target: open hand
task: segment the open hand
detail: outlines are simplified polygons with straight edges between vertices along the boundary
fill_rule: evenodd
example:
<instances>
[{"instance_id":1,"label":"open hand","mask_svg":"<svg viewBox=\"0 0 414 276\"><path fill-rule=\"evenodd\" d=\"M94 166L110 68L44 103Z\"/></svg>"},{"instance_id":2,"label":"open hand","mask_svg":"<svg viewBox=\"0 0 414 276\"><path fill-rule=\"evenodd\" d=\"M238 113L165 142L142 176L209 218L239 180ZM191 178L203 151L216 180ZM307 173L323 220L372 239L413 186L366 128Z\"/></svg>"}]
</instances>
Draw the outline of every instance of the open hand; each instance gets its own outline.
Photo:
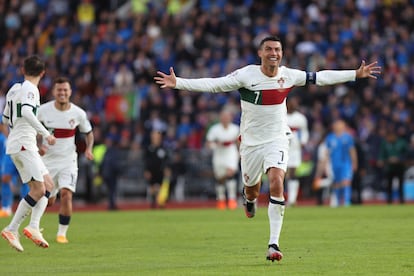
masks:
<instances>
[{"instance_id":1,"label":"open hand","mask_svg":"<svg viewBox=\"0 0 414 276\"><path fill-rule=\"evenodd\" d=\"M154 77L155 82L160 85L161 88L175 88L176 84L176 76L173 68L171 66L170 69L170 75L168 75L160 71L156 71L159 76Z\"/></svg>"},{"instance_id":2,"label":"open hand","mask_svg":"<svg viewBox=\"0 0 414 276\"><path fill-rule=\"evenodd\" d=\"M356 78L365 78L369 77L370 78L376 79L378 78L374 75L377 74L381 74L381 67L376 65L378 62L376 61L367 65L366 65L364 60L363 60L360 66L356 71Z\"/></svg>"}]
</instances>

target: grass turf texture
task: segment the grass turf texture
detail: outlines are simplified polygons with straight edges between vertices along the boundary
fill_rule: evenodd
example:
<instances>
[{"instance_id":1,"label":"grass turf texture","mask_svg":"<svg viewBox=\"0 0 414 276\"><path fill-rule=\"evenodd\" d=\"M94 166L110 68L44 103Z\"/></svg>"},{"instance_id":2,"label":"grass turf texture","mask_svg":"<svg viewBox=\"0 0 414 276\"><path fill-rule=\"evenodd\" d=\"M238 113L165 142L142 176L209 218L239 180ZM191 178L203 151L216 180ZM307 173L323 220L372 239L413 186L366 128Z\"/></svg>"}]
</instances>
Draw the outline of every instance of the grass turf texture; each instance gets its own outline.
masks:
<instances>
[{"instance_id":1,"label":"grass turf texture","mask_svg":"<svg viewBox=\"0 0 414 276\"><path fill-rule=\"evenodd\" d=\"M0 244L0 275L39 275L43 273L50 275L275 275L414 275L414 205L394 206L353 206L348 208L310 207L287 208L282 232L281 247L285 258L279 263L266 261L265 256L268 239L268 229L267 208L260 207L254 219L245 219L243 210L229 211L219 211L212 209L100 212L83 212L74 214L68 234L69 244L58 244L54 241L57 224L57 213L47 213L42 220L45 238L50 242L50 248L46 249L37 248L30 240L20 237L25 250L22 254L11 249L3 239ZM0 226L4 227L9 220L1 219Z\"/></svg>"}]
</instances>

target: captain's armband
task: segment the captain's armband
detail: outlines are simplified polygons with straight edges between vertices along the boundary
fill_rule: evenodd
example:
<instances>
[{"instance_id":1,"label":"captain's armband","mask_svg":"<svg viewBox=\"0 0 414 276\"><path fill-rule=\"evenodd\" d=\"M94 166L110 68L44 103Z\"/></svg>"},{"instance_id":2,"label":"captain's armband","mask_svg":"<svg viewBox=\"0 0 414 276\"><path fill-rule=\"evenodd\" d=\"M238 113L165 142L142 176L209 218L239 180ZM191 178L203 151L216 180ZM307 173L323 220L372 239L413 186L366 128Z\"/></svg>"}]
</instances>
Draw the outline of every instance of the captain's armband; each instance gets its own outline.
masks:
<instances>
[{"instance_id":1,"label":"captain's armband","mask_svg":"<svg viewBox=\"0 0 414 276\"><path fill-rule=\"evenodd\" d=\"M306 72L306 84L316 84L316 72Z\"/></svg>"}]
</instances>

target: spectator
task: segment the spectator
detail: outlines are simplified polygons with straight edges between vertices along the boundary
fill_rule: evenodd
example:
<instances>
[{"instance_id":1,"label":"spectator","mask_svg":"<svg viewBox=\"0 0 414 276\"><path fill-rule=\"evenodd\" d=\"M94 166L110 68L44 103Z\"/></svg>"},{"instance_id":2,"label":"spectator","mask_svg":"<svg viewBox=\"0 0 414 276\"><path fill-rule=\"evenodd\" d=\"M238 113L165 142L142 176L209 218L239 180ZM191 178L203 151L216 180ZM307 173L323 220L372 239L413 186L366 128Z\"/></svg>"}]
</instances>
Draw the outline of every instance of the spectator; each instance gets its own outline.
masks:
<instances>
[{"instance_id":1,"label":"spectator","mask_svg":"<svg viewBox=\"0 0 414 276\"><path fill-rule=\"evenodd\" d=\"M391 127L387 129L387 133L384 140L382 142L380 147L379 166L383 168L385 172L386 180L386 185L387 201L390 205L393 201L393 187L394 179L398 180L398 189L399 201L402 205L405 201L404 194L404 190L403 183L404 175L406 168L406 162L405 158L408 150L408 144L404 139L397 136L395 130Z\"/></svg>"},{"instance_id":2,"label":"spectator","mask_svg":"<svg viewBox=\"0 0 414 276\"><path fill-rule=\"evenodd\" d=\"M83 1L49 0L30 1L0 1L0 50L1 62L0 83L6 87L21 79L18 72L22 57L42 52L49 64L47 75L40 83L40 92L45 95L50 89L53 76L64 74L74 81L74 89L83 95L76 96L82 108L88 109L90 118L100 118L99 125L105 132L107 128L101 107L115 86L114 77L120 64L126 64L131 70L143 89L140 100L135 102L140 116L133 119L133 124L145 122L154 107L149 101L146 90L150 95L158 90L151 80L155 72L155 63L170 64L169 60L161 57L158 53L170 52L177 70L181 75L200 76L207 74L214 77L227 74L236 66L257 62L255 45L262 37L270 33L280 35L286 43L284 57L286 65L314 71L325 69L344 68L354 65L355 57L360 56L379 61L384 73L379 82L362 81L356 86L345 84L345 90L352 91L351 99L356 108L346 108L346 113L351 114L355 129L360 129L360 117L366 108L371 111L373 122L377 125L378 115L383 108L394 107L395 97L406 100L406 107L402 117L413 118L412 66L410 59L414 53L413 20L414 6L407 1L358 1L353 6L347 1L297 1L290 3L283 1L180 1L181 8L177 14L177 1L90 1L94 10L94 20L89 19L88 27L81 27L80 18L76 16L78 7ZM310 132L317 132L311 122L321 119L321 114L312 110L317 100L321 106L332 105L322 118L329 118L340 101L328 98L334 87L316 88L309 87L301 108L309 114ZM179 95L172 93L177 106L172 110L165 108L167 103L162 100L156 108L167 111L160 115L163 121L172 113L180 121L181 114L177 110L190 115L190 124L195 125L194 107L200 95L188 95L188 101ZM219 112L231 95L227 94L208 98L208 112ZM296 49L308 42L314 44L311 52L301 58ZM32 2L36 3L36 16L29 19L24 16ZM327 119L323 126L325 131L330 123ZM414 131L403 130L406 137ZM41 49L37 44L42 33ZM130 120L118 123L127 126ZM365 146L371 146L360 136ZM385 114L384 119L389 120L390 114ZM97 103L93 109L88 106ZM312 151L314 144L308 145ZM234 26L240 23L241 29ZM200 132L207 130L203 126ZM119 5L126 2L121 9Z\"/></svg>"},{"instance_id":3,"label":"spectator","mask_svg":"<svg viewBox=\"0 0 414 276\"><path fill-rule=\"evenodd\" d=\"M129 150L129 136L122 135L119 139L110 136L105 139L106 150L102 161L100 170L103 180L106 185L107 189L108 205L108 210L114 211L118 209L117 198L118 200L118 183L119 179L126 167L128 160L126 157Z\"/></svg>"}]
</instances>

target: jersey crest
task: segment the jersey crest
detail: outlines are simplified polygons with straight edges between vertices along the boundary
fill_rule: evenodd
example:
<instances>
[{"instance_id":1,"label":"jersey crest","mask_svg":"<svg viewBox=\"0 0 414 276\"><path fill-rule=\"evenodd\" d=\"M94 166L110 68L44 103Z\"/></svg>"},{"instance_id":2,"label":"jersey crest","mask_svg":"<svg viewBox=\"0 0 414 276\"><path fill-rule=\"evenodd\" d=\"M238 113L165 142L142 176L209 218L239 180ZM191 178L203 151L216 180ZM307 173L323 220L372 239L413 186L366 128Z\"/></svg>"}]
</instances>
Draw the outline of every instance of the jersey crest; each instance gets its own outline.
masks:
<instances>
[{"instance_id":1,"label":"jersey crest","mask_svg":"<svg viewBox=\"0 0 414 276\"><path fill-rule=\"evenodd\" d=\"M281 79L277 80L277 84L278 83L280 88L283 88L283 86L285 82L284 78L282 77L279 78Z\"/></svg>"}]
</instances>

